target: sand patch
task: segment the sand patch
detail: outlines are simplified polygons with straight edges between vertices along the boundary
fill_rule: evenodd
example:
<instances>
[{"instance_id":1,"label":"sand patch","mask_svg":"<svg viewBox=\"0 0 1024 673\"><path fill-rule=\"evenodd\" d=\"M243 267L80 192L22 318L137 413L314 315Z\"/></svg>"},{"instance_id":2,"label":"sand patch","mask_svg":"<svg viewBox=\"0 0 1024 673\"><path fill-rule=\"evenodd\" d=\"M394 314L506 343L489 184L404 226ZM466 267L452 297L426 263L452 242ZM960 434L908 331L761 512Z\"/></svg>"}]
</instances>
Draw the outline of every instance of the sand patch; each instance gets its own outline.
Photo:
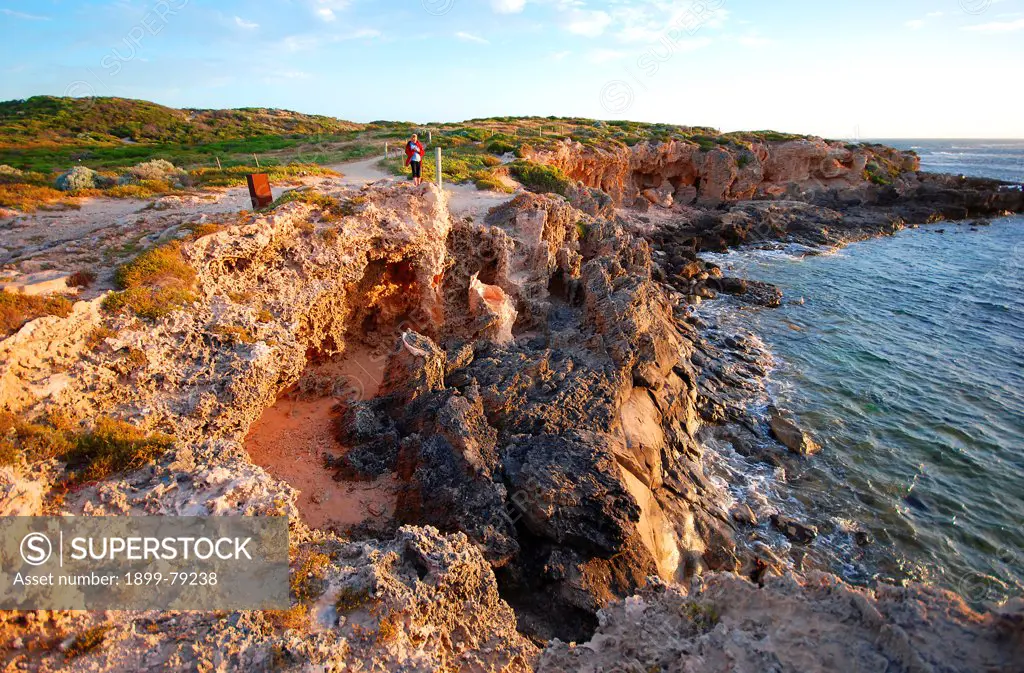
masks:
<instances>
[{"instance_id":1,"label":"sand patch","mask_svg":"<svg viewBox=\"0 0 1024 673\"><path fill-rule=\"evenodd\" d=\"M325 455L336 459L348 449L337 438L334 425L352 399L370 399L376 396L383 374L384 359L373 355L368 350L357 350L343 358L311 365L298 384L281 395L276 403L267 409L250 430L245 446L253 462L300 491L297 506L304 521L313 528L333 528L342 531L362 523L387 521L394 516L399 482L392 474L371 482L339 482L334 479L335 470L325 467Z\"/></svg>"}]
</instances>

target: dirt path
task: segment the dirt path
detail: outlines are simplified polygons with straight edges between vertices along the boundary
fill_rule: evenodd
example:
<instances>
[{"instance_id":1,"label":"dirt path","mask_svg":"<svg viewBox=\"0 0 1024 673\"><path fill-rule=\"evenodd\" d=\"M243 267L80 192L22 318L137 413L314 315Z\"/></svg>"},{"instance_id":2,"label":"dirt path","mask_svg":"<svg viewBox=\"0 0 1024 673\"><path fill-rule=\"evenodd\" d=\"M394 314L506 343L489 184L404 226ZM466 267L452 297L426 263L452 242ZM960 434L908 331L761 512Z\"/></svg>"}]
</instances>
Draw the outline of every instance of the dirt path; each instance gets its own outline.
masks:
<instances>
[{"instance_id":1,"label":"dirt path","mask_svg":"<svg viewBox=\"0 0 1024 673\"><path fill-rule=\"evenodd\" d=\"M67 274L82 270L95 272L99 281L89 294L95 294L112 287L112 268L159 240L168 240L183 225L214 220L220 216L252 208L245 186L147 200L100 198L82 199L76 209L37 212L0 219L0 285L17 282L27 274L48 273ZM359 161L328 166L343 175L341 179L318 177L274 185L274 196L300 184L335 185L355 190L371 182L386 181L393 184L407 184L407 178L392 175L379 167L380 156ZM456 217L468 217L480 222L490 209L511 199L513 195L490 191L480 191L472 184L449 184L445 186L451 213Z\"/></svg>"},{"instance_id":2,"label":"dirt path","mask_svg":"<svg viewBox=\"0 0 1024 673\"><path fill-rule=\"evenodd\" d=\"M482 219L490 209L513 198L516 194L507 194L500 192L478 190L474 184L445 184L444 188L449 200L449 211L457 217L471 217L475 220ZM351 187L360 187L366 184L382 180L397 183L406 182L406 178L392 175L379 167L380 156L355 162L333 165L328 167L343 174L341 184Z\"/></svg>"}]
</instances>

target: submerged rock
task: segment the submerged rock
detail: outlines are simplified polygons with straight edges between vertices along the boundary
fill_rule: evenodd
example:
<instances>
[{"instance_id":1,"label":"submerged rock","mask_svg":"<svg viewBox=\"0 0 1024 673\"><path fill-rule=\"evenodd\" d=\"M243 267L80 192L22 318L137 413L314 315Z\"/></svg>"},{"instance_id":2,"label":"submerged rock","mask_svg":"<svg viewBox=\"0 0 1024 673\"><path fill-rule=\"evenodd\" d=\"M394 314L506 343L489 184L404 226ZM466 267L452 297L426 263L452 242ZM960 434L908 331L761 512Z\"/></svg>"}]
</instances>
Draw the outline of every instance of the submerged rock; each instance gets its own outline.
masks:
<instances>
[{"instance_id":1,"label":"submerged rock","mask_svg":"<svg viewBox=\"0 0 1024 673\"><path fill-rule=\"evenodd\" d=\"M780 514L772 514L771 519L772 525L790 540L797 543L806 544L811 542L817 537L818 533L817 527L800 522L790 517Z\"/></svg>"},{"instance_id":2,"label":"submerged rock","mask_svg":"<svg viewBox=\"0 0 1024 673\"><path fill-rule=\"evenodd\" d=\"M821 448L808 434L801 429L783 412L775 406L769 406L769 423L772 435L792 452L802 456L810 456L820 452Z\"/></svg>"}]
</instances>

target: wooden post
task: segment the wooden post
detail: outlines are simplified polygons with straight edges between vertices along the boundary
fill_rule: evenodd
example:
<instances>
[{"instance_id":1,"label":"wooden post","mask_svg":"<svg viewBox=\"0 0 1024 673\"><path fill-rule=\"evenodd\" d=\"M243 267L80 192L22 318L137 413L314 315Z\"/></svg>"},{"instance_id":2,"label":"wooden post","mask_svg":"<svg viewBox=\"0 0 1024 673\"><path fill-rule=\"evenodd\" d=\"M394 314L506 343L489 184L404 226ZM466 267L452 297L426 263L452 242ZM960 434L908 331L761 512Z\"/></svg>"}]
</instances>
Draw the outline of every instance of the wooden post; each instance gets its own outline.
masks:
<instances>
[{"instance_id":1,"label":"wooden post","mask_svg":"<svg viewBox=\"0 0 1024 673\"><path fill-rule=\"evenodd\" d=\"M439 189L443 189L442 160L442 150L438 147L436 150L436 182Z\"/></svg>"},{"instance_id":2,"label":"wooden post","mask_svg":"<svg viewBox=\"0 0 1024 673\"><path fill-rule=\"evenodd\" d=\"M258 158L256 154L257 153L253 153L253 157L257 168L261 168Z\"/></svg>"},{"instance_id":3,"label":"wooden post","mask_svg":"<svg viewBox=\"0 0 1024 673\"><path fill-rule=\"evenodd\" d=\"M384 157L386 160L389 156L389 143L385 141L385 146Z\"/></svg>"},{"instance_id":4,"label":"wooden post","mask_svg":"<svg viewBox=\"0 0 1024 673\"><path fill-rule=\"evenodd\" d=\"M217 163L218 169L218 170L222 170L222 166L221 161L219 158L220 157L215 157Z\"/></svg>"},{"instance_id":5,"label":"wooden post","mask_svg":"<svg viewBox=\"0 0 1024 673\"><path fill-rule=\"evenodd\" d=\"M428 144L432 144L432 130L428 130Z\"/></svg>"}]
</instances>

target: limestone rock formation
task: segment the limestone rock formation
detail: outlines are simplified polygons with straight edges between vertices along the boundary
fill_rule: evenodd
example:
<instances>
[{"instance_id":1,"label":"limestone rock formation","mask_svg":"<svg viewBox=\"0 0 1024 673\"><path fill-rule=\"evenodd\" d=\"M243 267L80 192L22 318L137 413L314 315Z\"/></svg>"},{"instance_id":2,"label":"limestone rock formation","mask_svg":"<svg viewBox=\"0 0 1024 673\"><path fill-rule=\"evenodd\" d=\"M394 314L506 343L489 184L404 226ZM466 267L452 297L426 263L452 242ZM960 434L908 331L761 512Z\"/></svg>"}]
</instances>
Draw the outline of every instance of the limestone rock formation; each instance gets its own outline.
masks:
<instances>
[{"instance_id":1,"label":"limestone rock formation","mask_svg":"<svg viewBox=\"0 0 1024 673\"><path fill-rule=\"evenodd\" d=\"M742 150L721 145L706 151L693 142L673 140L661 143L642 143L631 147L601 148L570 141L559 142L554 148L535 152L532 159L559 167L570 177L609 194L617 205L631 205L641 196L664 208L696 202L701 205L715 205L722 202L799 193L861 188L868 184L864 174L869 161L889 166L896 174L919 170L917 157L878 146L849 148L841 143L813 139L774 142L754 142Z\"/></svg>"},{"instance_id":2,"label":"limestone rock formation","mask_svg":"<svg viewBox=\"0 0 1024 673\"><path fill-rule=\"evenodd\" d=\"M555 643L542 654L537 673L585 671L638 671L759 673L765 671L784 671L853 673L888 670L969 672L1015 670L1024 656L1024 605L1019 601L989 615L978 615L953 594L919 585L900 587L881 585L872 590L850 588L832 575L812 573L805 576L769 577L761 587L729 574L713 574L693 581L688 592L673 586L658 586L602 610L599 628L590 642L575 644ZM952 647L951 642L970 642L968 647Z\"/></svg>"},{"instance_id":3,"label":"limestone rock formation","mask_svg":"<svg viewBox=\"0 0 1024 673\"><path fill-rule=\"evenodd\" d=\"M708 470L703 436L714 431L741 454L779 466L802 462L767 437L767 424L751 417L747 396L771 367L770 357L749 338L712 333L688 306L726 292L767 307L783 301L776 287L730 278L696 255L745 243L782 241L829 245L891 231L934 215L975 216L1022 207L1020 194L989 183L917 175L914 157L880 149L809 140L755 144L742 152L681 142L601 150L565 142L535 158L557 165L578 181L566 196L521 194L491 211L482 222L452 221L444 194L431 185L335 188L336 210L292 202L268 214L240 216L219 229L181 242L183 256L196 272L195 302L153 321L101 313L98 301L77 303L68 318L39 318L0 343L0 407L34 418L57 411L83 423L105 414L172 435L175 447L146 467L80 486L60 500L51 489L65 475L59 462L0 470L0 512L93 515L285 514L292 520L293 578L307 588L286 613L117 615L106 646L75 664L93 670L361 667L365 670L530 671L538 651L518 630L536 639L592 640L588 648L552 644L541 670L769 670L814 670L828 666L927 669L941 644L914 610L937 610L936 632L951 641L981 645L950 663L951 670L975 670L1015 661L1020 636L1015 614L973 615L947 595L918 588L855 590L822 575L772 580L786 563L765 545L738 542L736 528L771 525L795 541L809 542L812 526L738 506ZM337 434L340 450L313 455L326 478L363 485L394 480L393 513L372 525L312 530L303 521L295 487L252 461L244 441L253 424L283 393L306 392L307 370L363 353L366 375L325 374L324 435ZM97 618L16 614L0 617L0 643L28 638L26 668L55 669L63 656L41 646L52 628L69 635ZM893 169L893 185L873 184L863 175L871 161ZM808 438L777 422L776 436L810 454ZM778 613L816 630L812 646ZM640 201L646 213L613 210ZM673 587L693 580L690 599ZM840 640L841 624L852 631L850 646ZM978 624L1002 631L1000 644Z\"/></svg>"}]
</instances>

